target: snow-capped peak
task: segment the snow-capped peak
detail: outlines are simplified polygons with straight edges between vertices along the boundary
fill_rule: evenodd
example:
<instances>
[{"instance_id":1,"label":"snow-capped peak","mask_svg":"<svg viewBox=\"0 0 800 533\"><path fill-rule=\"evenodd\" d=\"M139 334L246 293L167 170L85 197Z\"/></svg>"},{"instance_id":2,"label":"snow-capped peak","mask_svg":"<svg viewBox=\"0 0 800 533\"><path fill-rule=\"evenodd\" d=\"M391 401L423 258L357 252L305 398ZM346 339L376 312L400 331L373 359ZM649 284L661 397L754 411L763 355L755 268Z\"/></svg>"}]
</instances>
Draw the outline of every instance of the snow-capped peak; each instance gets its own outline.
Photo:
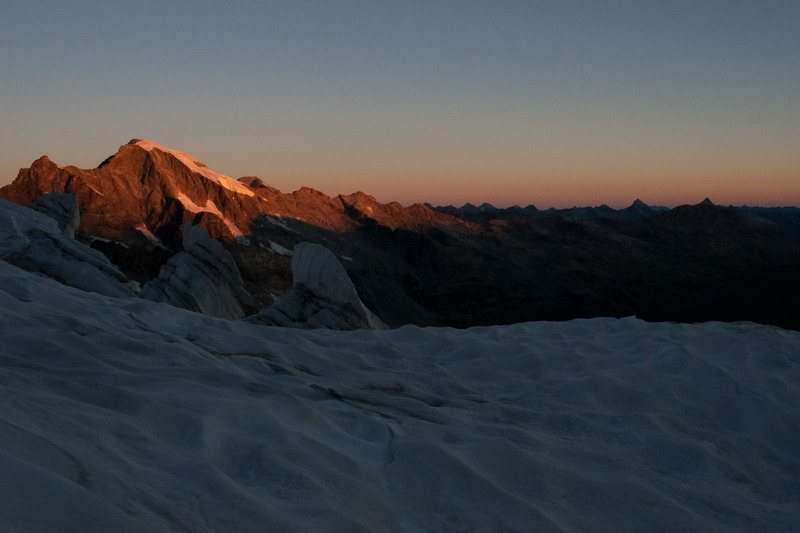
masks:
<instances>
[{"instance_id":1,"label":"snow-capped peak","mask_svg":"<svg viewBox=\"0 0 800 533\"><path fill-rule=\"evenodd\" d=\"M182 152L166 148L150 140L144 139L133 139L127 144L133 144L149 152L154 150L170 154L180 161L193 172L197 173L231 191L249 196L256 195L247 186L227 176L214 172L201 162L189 154Z\"/></svg>"}]
</instances>

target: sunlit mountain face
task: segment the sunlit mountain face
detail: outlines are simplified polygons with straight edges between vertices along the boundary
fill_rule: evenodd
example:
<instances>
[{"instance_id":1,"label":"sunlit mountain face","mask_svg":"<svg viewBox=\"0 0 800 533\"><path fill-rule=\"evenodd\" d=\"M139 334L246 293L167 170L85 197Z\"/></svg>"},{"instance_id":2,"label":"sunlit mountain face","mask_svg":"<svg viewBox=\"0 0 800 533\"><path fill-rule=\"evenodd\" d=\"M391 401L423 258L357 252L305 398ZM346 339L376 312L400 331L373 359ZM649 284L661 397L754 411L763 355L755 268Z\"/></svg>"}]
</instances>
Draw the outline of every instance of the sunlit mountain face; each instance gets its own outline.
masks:
<instances>
[{"instance_id":1,"label":"sunlit mountain face","mask_svg":"<svg viewBox=\"0 0 800 533\"><path fill-rule=\"evenodd\" d=\"M92 170L58 166L45 156L35 161L31 167L23 170L12 184L2 189L1 196L25 204L48 191L74 192L78 197L82 212L81 229L86 233L105 238L130 239L155 238L168 246L174 244L182 224L188 221L202 225L212 236L228 240L246 239L256 218L263 213L278 217L287 217L338 232L354 230L374 221L390 228L422 229L437 225L469 229L470 225L454 217L435 212L418 205L406 208L398 204L381 204L367 194L359 193L329 197L305 186L290 194L284 194L255 177L235 179L215 172L191 155L163 147L151 141L134 139Z\"/></svg>"}]
</instances>

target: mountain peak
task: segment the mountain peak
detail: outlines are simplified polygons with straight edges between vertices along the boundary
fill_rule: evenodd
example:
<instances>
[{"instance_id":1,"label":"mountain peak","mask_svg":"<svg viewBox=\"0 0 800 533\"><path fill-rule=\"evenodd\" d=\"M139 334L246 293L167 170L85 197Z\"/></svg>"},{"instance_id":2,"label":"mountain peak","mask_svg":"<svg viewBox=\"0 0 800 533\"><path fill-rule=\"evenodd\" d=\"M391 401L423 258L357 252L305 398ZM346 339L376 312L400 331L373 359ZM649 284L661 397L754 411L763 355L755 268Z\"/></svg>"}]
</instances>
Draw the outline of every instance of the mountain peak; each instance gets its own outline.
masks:
<instances>
[{"instance_id":1,"label":"mountain peak","mask_svg":"<svg viewBox=\"0 0 800 533\"><path fill-rule=\"evenodd\" d=\"M126 145L135 145L147 151L157 150L168 153L178 154L182 154L187 156L191 158L196 163L202 164L193 157L183 153L165 147L148 139L142 139L134 138L129 141Z\"/></svg>"},{"instance_id":2,"label":"mountain peak","mask_svg":"<svg viewBox=\"0 0 800 533\"><path fill-rule=\"evenodd\" d=\"M706 206L712 206L716 205L710 200L711 199L707 197L697 205Z\"/></svg>"},{"instance_id":3,"label":"mountain peak","mask_svg":"<svg viewBox=\"0 0 800 533\"><path fill-rule=\"evenodd\" d=\"M32 167L55 166L59 168L64 168L59 165L55 164L47 155L43 155L37 159L33 162Z\"/></svg>"},{"instance_id":4,"label":"mountain peak","mask_svg":"<svg viewBox=\"0 0 800 533\"><path fill-rule=\"evenodd\" d=\"M254 221L262 214L292 218L333 231L342 232L378 224L393 230L399 228L414 231L426 231L434 226L474 231L477 227L450 215L426 210L417 205L406 208L397 203L381 204L373 197L361 192L333 198L310 188L302 188L292 194L284 194L252 175L236 180L215 172L190 154L167 148L149 139L133 138L94 169L82 169L72 166L60 167L44 155L26 169L21 169L14 182L0 189L0 196L26 206L43 194L54 191L75 193L82 211L81 232L122 241L140 242L144 236L168 247L177 246L184 222L200 225L214 237L228 240L243 239L254 230Z\"/></svg>"},{"instance_id":5,"label":"mountain peak","mask_svg":"<svg viewBox=\"0 0 800 533\"><path fill-rule=\"evenodd\" d=\"M214 172L192 155L182 152L164 147L148 139L133 139L126 145L134 145L148 152L156 151L166 153L174 157L178 160L191 171L208 179L233 192L250 196L256 195L249 187L227 176Z\"/></svg>"}]
</instances>

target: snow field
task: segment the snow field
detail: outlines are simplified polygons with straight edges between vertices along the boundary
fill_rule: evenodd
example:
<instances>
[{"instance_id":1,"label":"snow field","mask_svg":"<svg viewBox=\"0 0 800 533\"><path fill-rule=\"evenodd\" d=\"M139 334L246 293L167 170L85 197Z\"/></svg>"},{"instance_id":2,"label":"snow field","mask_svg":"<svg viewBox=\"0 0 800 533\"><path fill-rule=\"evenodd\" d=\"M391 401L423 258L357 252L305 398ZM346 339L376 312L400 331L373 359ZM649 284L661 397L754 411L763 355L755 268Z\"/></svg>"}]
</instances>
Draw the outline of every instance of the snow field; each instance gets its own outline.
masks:
<instances>
[{"instance_id":1,"label":"snow field","mask_svg":"<svg viewBox=\"0 0 800 533\"><path fill-rule=\"evenodd\" d=\"M596 319L467 329L401 327L395 330L342 332L275 328L213 318L136 298L114 298L70 288L0 261L0 496L0 522L6 531L790 531L800 521L800 333L750 323L685 325L645 323L635 319Z\"/></svg>"}]
</instances>

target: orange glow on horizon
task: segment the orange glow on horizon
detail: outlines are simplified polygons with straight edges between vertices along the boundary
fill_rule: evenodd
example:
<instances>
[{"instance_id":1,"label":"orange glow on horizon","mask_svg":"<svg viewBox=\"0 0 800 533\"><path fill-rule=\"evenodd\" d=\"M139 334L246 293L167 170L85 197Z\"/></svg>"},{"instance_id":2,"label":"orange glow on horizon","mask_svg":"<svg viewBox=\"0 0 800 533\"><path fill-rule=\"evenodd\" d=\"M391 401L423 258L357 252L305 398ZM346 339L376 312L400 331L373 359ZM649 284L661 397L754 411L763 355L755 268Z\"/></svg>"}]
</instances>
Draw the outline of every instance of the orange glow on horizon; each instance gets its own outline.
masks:
<instances>
[{"instance_id":1,"label":"orange glow on horizon","mask_svg":"<svg viewBox=\"0 0 800 533\"><path fill-rule=\"evenodd\" d=\"M607 205L616 209L627 207L637 198L650 205L672 206L699 203L706 197L721 205L800 206L800 157L773 157L771 153L745 152L735 155L679 152L670 156L646 151L624 157L622 153L566 153L562 150L544 155L536 152L522 153L518 147L502 151L458 150L421 152L413 158L399 151L322 151L313 158L297 149L254 154L247 145L238 153L232 147L190 146L178 145L176 149L187 151L215 171L233 177L256 176L287 194L306 185L331 196L362 191L383 203L398 202L404 205L427 202L434 205L492 204L498 207L535 205L538 209ZM74 157L74 152L49 154L56 164L91 168L114 151L102 147L83 164ZM15 162L15 166L29 166L35 157L25 162ZM5 181L10 182L16 172Z\"/></svg>"}]
</instances>

